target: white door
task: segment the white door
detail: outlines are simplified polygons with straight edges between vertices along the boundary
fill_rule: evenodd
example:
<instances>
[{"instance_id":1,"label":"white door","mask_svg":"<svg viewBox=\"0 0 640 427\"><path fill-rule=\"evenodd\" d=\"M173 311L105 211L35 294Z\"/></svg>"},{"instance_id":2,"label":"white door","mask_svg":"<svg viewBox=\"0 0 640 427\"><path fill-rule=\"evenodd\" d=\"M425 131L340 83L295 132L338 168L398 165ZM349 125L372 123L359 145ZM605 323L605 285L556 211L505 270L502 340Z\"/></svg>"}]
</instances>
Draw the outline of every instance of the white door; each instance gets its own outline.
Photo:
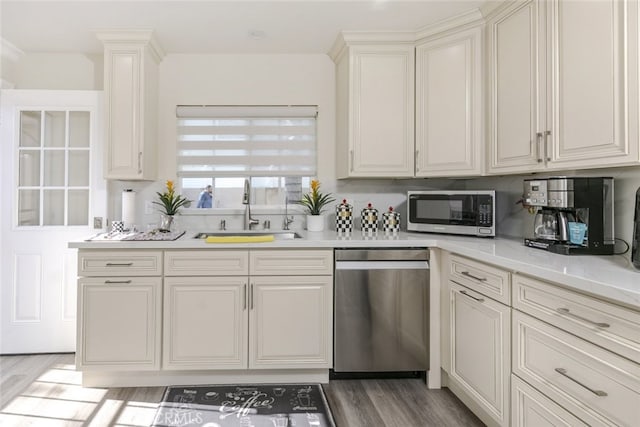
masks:
<instances>
[{"instance_id":1,"label":"white door","mask_svg":"<svg viewBox=\"0 0 640 427\"><path fill-rule=\"evenodd\" d=\"M510 339L510 307L489 299L454 282L450 281L450 376L458 382L463 389L498 425L507 426L509 422Z\"/></svg>"},{"instance_id":2,"label":"white door","mask_svg":"<svg viewBox=\"0 0 640 427\"><path fill-rule=\"evenodd\" d=\"M549 92L546 130L550 132L548 138L547 157L552 167L579 167L621 163L638 159L638 142L632 137L634 119L629 110L633 104L633 71L624 68L633 61L637 32L634 41L638 15L635 2L615 0L588 2L567 2L555 0L547 3L547 22L549 22L550 46L548 57Z\"/></svg>"},{"instance_id":3,"label":"white door","mask_svg":"<svg viewBox=\"0 0 640 427\"><path fill-rule=\"evenodd\" d=\"M248 315L247 310L247 284L248 280L247 276L210 277L168 277L164 280L163 369L191 370L220 369L246 369L247 365Z\"/></svg>"},{"instance_id":4,"label":"white door","mask_svg":"<svg viewBox=\"0 0 640 427\"><path fill-rule=\"evenodd\" d=\"M250 338L249 343L249 369L285 369L292 368L305 369L330 368L332 351L332 318L331 313L333 278L329 276L251 276L249 307Z\"/></svg>"},{"instance_id":5,"label":"white door","mask_svg":"<svg viewBox=\"0 0 640 427\"><path fill-rule=\"evenodd\" d=\"M414 173L413 151L414 145L414 47L401 45L398 46L360 46L352 48L353 54L351 61L353 72L350 93L352 104L350 131L352 142L350 149L350 177L412 177Z\"/></svg>"},{"instance_id":6,"label":"white door","mask_svg":"<svg viewBox=\"0 0 640 427\"><path fill-rule=\"evenodd\" d=\"M539 9L543 3L536 1L528 1L519 3L493 19L487 24L488 82L487 90L489 119L488 123L489 171L495 173L541 170L545 168L543 152L543 117L545 105L545 73L539 73L539 69L544 70L545 48L545 26Z\"/></svg>"},{"instance_id":7,"label":"white door","mask_svg":"<svg viewBox=\"0 0 640 427\"><path fill-rule=\"evenodd\" d=\"M479 175L481 171L482 128L481 123L481 98L482 70L481 45L482 35L480 27L430 41L416 47L416 143L415 176L446 176Z\"/></svg>"},{"instance_id":8,"label":"white door","mask_svg":"<svg viewBox=\"0 0 640 427\"><path fill-rule=\"evenodd\" d=\"M68 241L84 238L94 232L94 217L104 217L106 210L106 186L102 174L101 148L102 140L102 92L89 91L5 90L1 92L0 129L1 140L0 183L1 202L0 211L0 354L75 351L76 311L76 250L67 249Z\"/></svg>"}]
</instances>

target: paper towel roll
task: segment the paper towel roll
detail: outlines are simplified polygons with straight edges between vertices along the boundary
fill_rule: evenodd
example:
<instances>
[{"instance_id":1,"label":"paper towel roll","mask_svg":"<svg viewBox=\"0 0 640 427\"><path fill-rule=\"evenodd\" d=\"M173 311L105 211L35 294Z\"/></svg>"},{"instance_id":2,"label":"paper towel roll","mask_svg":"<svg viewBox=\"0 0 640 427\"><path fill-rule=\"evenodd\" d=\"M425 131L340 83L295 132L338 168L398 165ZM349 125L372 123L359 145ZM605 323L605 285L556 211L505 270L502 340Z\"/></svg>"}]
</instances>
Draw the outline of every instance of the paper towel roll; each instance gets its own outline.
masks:
<instances>
[{"instance_id":1,"label":"paper towel roll","mask_svg":"<svg viewBox=\"0 0 640 427\"><path fill-rule=\"evenodd\" d=\"M122 220L124 223L125 229L129 230L133 229L135 222L136 215L135 210L135 202L136 196L135 192L131 189L124 189L122 195Z\"/></svg>"}]
</instances>

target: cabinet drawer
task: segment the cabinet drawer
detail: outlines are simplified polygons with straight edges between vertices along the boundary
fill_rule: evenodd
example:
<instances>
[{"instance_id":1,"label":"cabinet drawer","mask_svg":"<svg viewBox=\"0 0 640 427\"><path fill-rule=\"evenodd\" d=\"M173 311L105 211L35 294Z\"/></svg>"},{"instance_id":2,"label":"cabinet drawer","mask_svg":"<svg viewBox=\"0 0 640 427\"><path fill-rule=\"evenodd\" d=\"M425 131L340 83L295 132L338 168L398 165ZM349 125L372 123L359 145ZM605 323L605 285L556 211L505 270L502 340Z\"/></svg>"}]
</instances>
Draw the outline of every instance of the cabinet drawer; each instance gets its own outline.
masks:
<instances>
[{"instance_id":1,"label":"cabinet drawer","mask_svg":"<svg viewBox=\"0 0 640 427\"><path fill-rule=\"evenodd\" d=\"M122 250L115 251L93 250L80 250L78 256L78 276L158 276L162 275L162 251L156 251Z\"/></svg>"},{"instance_id":2,"label":"cabinet drawer","mask_svg":"<svg viewBox=\"0 0 640 427\"><path fill-rule=\"evenodd\" d=\"M509 272L502 269L464 258L452 254L450 264L449 275L451 280L468 287L486 296L508 305L511 305L510 296L510 276Z\"/></svg>"},{"instance_id":3,"label":"cabinet drawer","mask_svg":"<svg viewBox=\"0 0 640 427\"><path fill-rule=\"evenodd\" d=\"M586 424L558 405L515 375L511 375L511 406L512 410L511 415L511 427L588 427Z\"/></svg>"},{"instance_id":4,"label":"cabinet drawer","mask_svg":"<svg viewBox=\"0 0 640 427\"><path fill-rule=\"evenodd\" d=\"M224 275L231 276L248 274L248 251L244 250L187 250L183 251L165 251L164 267L166 276L189 276Z\"/></svg>"},{"instance_id":5,"label":"cabinet drawer","mask_svg":"<svg viewBox=\"0 0 640 427\"><path fill-rule=\"evenodd\" d=\"M606 425L637 426L640 404L640 366L626 359L527 315L513 310L513 372L589 425Z\"/></svg>"},{"instance_id":6,"label":"cabinet drawer","mask_svg":"<svg viewBox=\"0 0 640 427\"><path fill-rule=\"evenodd\" d=\"M640 364L640 312L631 310L614 304L603 301L535 279L519 275L513 275L513 306L522 311L630 359Z\"/></svg>"},{"instance_id":7,"label":"cabinet drawer","mask_svg":"<svg viewBox=\"0 0 640 427\"><path fill-rule=\"evenodd\" d=\"M250 251L250 275L331 275L333 272L333 250L271 250L257 251Z\"/></svg>"}]
</instances>

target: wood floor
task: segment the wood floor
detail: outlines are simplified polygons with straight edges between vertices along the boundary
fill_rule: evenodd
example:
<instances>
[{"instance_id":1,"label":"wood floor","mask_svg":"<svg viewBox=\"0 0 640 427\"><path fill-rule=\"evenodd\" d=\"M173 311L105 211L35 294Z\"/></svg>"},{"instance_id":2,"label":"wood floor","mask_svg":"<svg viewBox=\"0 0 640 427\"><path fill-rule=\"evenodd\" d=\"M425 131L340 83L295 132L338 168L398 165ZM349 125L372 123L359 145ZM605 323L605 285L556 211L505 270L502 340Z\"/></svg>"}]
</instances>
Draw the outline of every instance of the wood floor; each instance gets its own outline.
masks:
<instances>
[{"instance_id":1,"label":"wood floor","mask_svg":"<svg viewBox=\"0 0 640 427\"><path fill-rule=\"evenodd\" d=\"M0 426L35 426L39 427L78 426L150 426L164 391L164 387L128 388L82 388L80 373L75 371L73 354L54 354L27 356L0 356ZM428 390L419 379L398 379L394 380L332 380L324 389L338 427L374 427L483 426L481 422L448 390Z\"/></svg>"}]
</instances>

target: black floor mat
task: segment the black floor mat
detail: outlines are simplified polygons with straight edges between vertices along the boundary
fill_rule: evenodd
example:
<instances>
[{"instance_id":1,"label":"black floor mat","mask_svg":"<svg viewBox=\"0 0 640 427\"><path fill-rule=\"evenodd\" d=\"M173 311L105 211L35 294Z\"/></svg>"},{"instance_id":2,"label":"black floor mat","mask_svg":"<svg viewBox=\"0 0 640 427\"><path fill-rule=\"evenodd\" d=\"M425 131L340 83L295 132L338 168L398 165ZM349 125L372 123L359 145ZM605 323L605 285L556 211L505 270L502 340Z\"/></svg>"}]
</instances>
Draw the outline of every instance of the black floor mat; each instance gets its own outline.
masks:
<instances>
[{"instance_id":1,"label":"black floor mat","mask_svg":"<svg viewBox=\"0 0 640 427\"><path fill-rule=\"evenodd\" d=\"M185 386L173 386L167 388L156 414L152 427L189 427L193 426L224 427L336 427L321 386L317 384L270 384L264 385Z\"/></svg>"}]
</instances>

